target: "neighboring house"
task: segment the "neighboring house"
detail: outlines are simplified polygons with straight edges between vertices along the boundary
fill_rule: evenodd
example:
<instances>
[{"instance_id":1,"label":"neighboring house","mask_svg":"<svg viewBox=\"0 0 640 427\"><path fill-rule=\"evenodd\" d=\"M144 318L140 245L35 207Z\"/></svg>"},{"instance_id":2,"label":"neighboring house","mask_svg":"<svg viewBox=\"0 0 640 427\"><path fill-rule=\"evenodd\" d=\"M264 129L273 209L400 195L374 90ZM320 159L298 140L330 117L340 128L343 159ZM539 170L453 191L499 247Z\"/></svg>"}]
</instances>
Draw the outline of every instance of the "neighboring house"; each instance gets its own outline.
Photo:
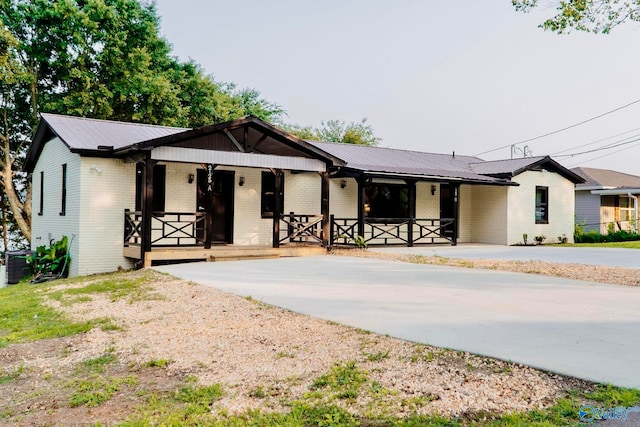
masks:
<instances>
[{"instance_id":1,"label":"neighboring house","mask_svg":"<svg viewBox=\"0 0 640 427\"><path fill-rule=\"evenodd\" d=\"M571 170L586 181L576 185L575 194L576 223L584 226L584 231L597 231L605 235L613 227L613 231L624 230L638 232L638 197L640 193L640 176L633 175L605 169L576 167Z\"/></svg>"},{"instance_id":2,"label":"neighboring house","mask_svg":"<svg viewBox=\"0 0 640 427\"><path fill-rule=\"evenodd\" d=\"M584 180L547 156L499 161L484 161L476 157L438 154L374 147L304 141L252 116L191 130L43 114L24 167L31 174L33 192L32 247L66 236L73 237L71 275L75 276L167 261L201 259L236 256L292 254L311 245L320 248L337 244L354 244L360 235L368 244L487 243L504 245L521 243L525 232L530 238L544 234L551 241L565 234L571 241L574 223L574 184Z\"/></svg>"}]
</instances>

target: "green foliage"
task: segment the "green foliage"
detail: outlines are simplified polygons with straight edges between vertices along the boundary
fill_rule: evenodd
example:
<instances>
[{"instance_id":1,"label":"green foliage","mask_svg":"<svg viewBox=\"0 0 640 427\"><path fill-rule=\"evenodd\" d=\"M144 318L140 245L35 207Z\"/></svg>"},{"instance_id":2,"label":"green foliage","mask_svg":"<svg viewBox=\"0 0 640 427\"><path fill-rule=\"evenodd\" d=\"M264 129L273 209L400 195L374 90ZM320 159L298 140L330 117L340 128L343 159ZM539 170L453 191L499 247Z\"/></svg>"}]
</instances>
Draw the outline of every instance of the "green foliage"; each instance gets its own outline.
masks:
<instances>
[{"instance_id":1,"label":"green foliage","mask_svg":"<svg viewBox=\"0 0 640 427\"><path fill-rule=\"evenodd\" d=\"M0 4L0 109L4 116L0 123L0 171L10 171L0 181L0 194L5 194L10 205L11 225L17 224L26 238L30 240L31 205L27 202L30 194L26 177L20 170L40 112L47 112L94 118L172 126L193 127L225 121L251 114L266 121L279 121L285 113L279 105L265 101L255 89L238 89L232 84L218 82L193 61L183 62L171 54L170 44L159 34L159 19L153 2L133 0L37 0L3 0Z\"/></svg>"},{"instance_id":2,"label":"green foliage","mask_svg":"<svg viewBox=\"0 0 640 427\"><path fill-rule=\"evenodd\" d=\"M546 240L546 236L544 235L539 235L534 237L534 241L539 245L544 244L542 243Z\"/></svg>"},{"instance_id":3,"label":"green foliage","mask_svg":"<svg viewBox=\"0 0 640 427\"><path fill-rule=\"evenodd\" d=\"M223 396L223 390L221 384L215 384L207 387L198 387L196 388L191 386L185 387L178 391L175 395L176 400L187 404L187 412L194 414L205 414L209 412L212 404Z\"/></svg>"},{"instance_id":4,"label":"green foliage","mask_svg":"<svg viewBox=\"0 0 640 427\"><path fill-rule=\"evenodd\" d=\"M112 363L116 360L116 356L111 352L109 351L96 358L87 360L83 362L83 367L87 370L91 372L98 373L104 373L106 366Z\"/></svg>"},{"instance_id":5,"label":"green foliage","mask_svg":"<svg viewBox=\"0 0 640 427\"><path fill-rule=\"evenodd\" d=\"M335 365L329 374L323 375L314 380L310 388L312 390L317 390L325 388L332 392L338 399L355 399L358 395L359 390L362 385L368 381L367 376L365 372L359 369L353 360L342 365Z\"/></svg>"},{"instance_id":6,"label":"green foliage","mask_svg":"<svg viewBox=\"0 0 640 427\"><path fill-rule=\"evenodd\" d=\"M388 350L386 351L381 351L374 353L367 353L366 355L368 360L371 361L380 361L388 358L389 356L390 351Z\"/></svg>"},{"instance_id":7,"label":"green foliage","mask_svg":"<svg viewBox=\"0 0 640 427\"><path fill-rule=\"evenodd\" d=\"M51 241L49 247L42 245L37 247L34 253L25 257L34 274L36 281L40 276L53 277L66 277L68 273L70 261L68 250L68 237L64 235L60 241Z\"/></svg>"},{"instance_id":8,"label":"green foliage","mask_svg":"<svg viewBox=\"0 0 640 427\"><path fill-rule=\"evenodd\" d=\"M342 239L345 244L351 244L355 245L359 249L368 249L368 244L363 236L357 235L356 237L352 237L348 235L344 234L336 234L334 237L334 241Z\"/></svg>"},{"instance_id":9,"label":"green foliage","mask_svg":"<svg viewBox=\"0 0 640 427\"><path fill-rule=\"evenodd\" d=\"M620 242L636 241L640 240L640 234L630 232L623 230L609 233L603 235L596 231L583 232L583 233L574 235L574 243L597 243Z\"/></svg>"},{"instance_id":10,"label":"green foliage","mask_svg":"<svg viewBox=\"0 0 640 427\"><path fill-rule=\"evenodd\" d=\"M286 131L302 139L329 142L374 146L378 145L380 138L376 137L372 127L366 123L367 119L363 118L360 122L353 122L347 123L341 120L329 120L321 123L321 127L316 127L282 124L281 127Z\"/></svg>"},{"instance_id":11,"label":"green foliage","mask_svg":"<svg viewBox=\"0 0 640 427\"><path fill-rule=\"evenodd\" d=\"M90 407L95 407L100 405L109 400L114 394L120 390L123 385L130 386L134 386L138 381L135 376L107 378L100 376L93 376L79 381L74 384L75 391L72 396L70 402L70 406L74 407L84 405Z\"/></svg>"},{"instance_id":12,"label":"green foliage","mask_svg":"<svg viewBox=\"0 0 640 427\"><path fill-rule=\"evenodd\" d=\"M607 34L617 26L627 21L640 21L640 1L636 0L621 1L617 0L605 0L599 1L587 0L555 1L556 16L548 19L540 25L541 28L561 34L569 33L574 29L582 31ZM511 0L517 11L527 12L537 7L550 8L548 2L540 2L536 0Z\"/></svg>"},{"instance_id":13,"label":"green foliage","mask_svg":"<svg viewBox=\"0 0 640 427\"><path fill-rule=\"evenodd\" d=\"M2 327L0 331L0 348L13 343L72 335L88 331L94 326L94 322L75 323L66 318L62 314L47 306L42 304L43 294L43 288L23 283L0 289L0 323Z\"/></svg>"},{"instance_id":14,"label":"green foliage","mask_svg":"<svg viewBox=\"0 0 640 427\"><path fill-rule=\"evenodd\" d=\"M24 371L24 367L25 366L22 365L18 366L18 367L8 371L5 370L1 375L0 373L0 385L13 381L17 379L21 376Z\"/></svg>"}]
</instances>

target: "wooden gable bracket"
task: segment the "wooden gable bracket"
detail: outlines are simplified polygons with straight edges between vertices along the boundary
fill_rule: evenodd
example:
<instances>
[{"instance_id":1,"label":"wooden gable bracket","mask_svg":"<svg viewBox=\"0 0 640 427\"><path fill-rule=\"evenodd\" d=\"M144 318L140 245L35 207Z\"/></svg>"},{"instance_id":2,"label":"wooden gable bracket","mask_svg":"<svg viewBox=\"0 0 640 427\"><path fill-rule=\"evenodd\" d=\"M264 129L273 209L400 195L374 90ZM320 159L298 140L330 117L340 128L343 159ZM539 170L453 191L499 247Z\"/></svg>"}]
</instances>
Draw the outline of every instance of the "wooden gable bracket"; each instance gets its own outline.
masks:
<instances>
[{"instance_id":1,"label":"wooden gable bracket","mask_svg":"<svg viewBox=\"0 0 640 427\"><path fill-rule=\"evenodd\" d=\"M256 150L256 149L261 143L265 141L268 136L265 132L253 145L252 144L249 148L249 152L252 152Z\"/></svg>"},{"instance_id":2,"label":"wooden gable bracket","mask_svg":"<svg viewBox=\"0 0 640 427\"><path fill-rule=\"evenodd\" d=\"M224 129L224 132L229 139L240 152L244 153L246 152L242 145L241 145L229 131L228 129Z\"/></svg>"}]
</instances>

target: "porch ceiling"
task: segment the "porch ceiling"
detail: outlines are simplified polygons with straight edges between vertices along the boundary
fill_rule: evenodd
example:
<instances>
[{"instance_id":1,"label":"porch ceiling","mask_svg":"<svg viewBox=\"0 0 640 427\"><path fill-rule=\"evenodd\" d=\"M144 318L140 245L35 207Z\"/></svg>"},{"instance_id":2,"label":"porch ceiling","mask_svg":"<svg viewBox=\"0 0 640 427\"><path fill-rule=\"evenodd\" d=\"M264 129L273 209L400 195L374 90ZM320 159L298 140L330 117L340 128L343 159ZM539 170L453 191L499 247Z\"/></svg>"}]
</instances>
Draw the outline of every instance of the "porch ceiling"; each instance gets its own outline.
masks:
<instances>
[{"instance_id":1,"label":"porch ceiling","mask_svg":"<svg viewBox=\"0 0 640 427\"><path fill-rule=\"evenodd\" d=\"M271 168L302 171L319 172L325 172L327 167L325 163L316 159L300 157L295 157L266 154L247 153L206 149L190 148L174 146L161 146L152 150L151 155L152 160L192 163L208 163L220 165L231 166L265 168Z\"/></svg>"}]
</instances>

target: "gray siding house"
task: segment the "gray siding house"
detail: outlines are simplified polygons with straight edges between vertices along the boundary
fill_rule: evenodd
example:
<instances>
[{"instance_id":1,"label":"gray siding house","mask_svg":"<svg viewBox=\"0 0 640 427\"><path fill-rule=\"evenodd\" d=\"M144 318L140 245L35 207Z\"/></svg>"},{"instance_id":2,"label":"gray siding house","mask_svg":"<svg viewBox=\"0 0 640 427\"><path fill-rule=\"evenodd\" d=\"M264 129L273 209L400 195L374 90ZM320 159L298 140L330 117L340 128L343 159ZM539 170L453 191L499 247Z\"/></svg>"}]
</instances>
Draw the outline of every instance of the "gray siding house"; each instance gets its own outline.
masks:
<instances>
[{"instance_id":1,"label":"gray siding house","mask_svg":"<svg viewBox=\"0 0 640 427\"><path fill-rule=\"evenodd\" d=\"M597 231L605 235L611 227L616 231L623 230L638 232L638 197L640 193L640 176L633 175L605 169L576 167L571 170L586 181L575 185L575 201L576 223L584 226L585 231Z\"/></svg>"}]
</instances>

